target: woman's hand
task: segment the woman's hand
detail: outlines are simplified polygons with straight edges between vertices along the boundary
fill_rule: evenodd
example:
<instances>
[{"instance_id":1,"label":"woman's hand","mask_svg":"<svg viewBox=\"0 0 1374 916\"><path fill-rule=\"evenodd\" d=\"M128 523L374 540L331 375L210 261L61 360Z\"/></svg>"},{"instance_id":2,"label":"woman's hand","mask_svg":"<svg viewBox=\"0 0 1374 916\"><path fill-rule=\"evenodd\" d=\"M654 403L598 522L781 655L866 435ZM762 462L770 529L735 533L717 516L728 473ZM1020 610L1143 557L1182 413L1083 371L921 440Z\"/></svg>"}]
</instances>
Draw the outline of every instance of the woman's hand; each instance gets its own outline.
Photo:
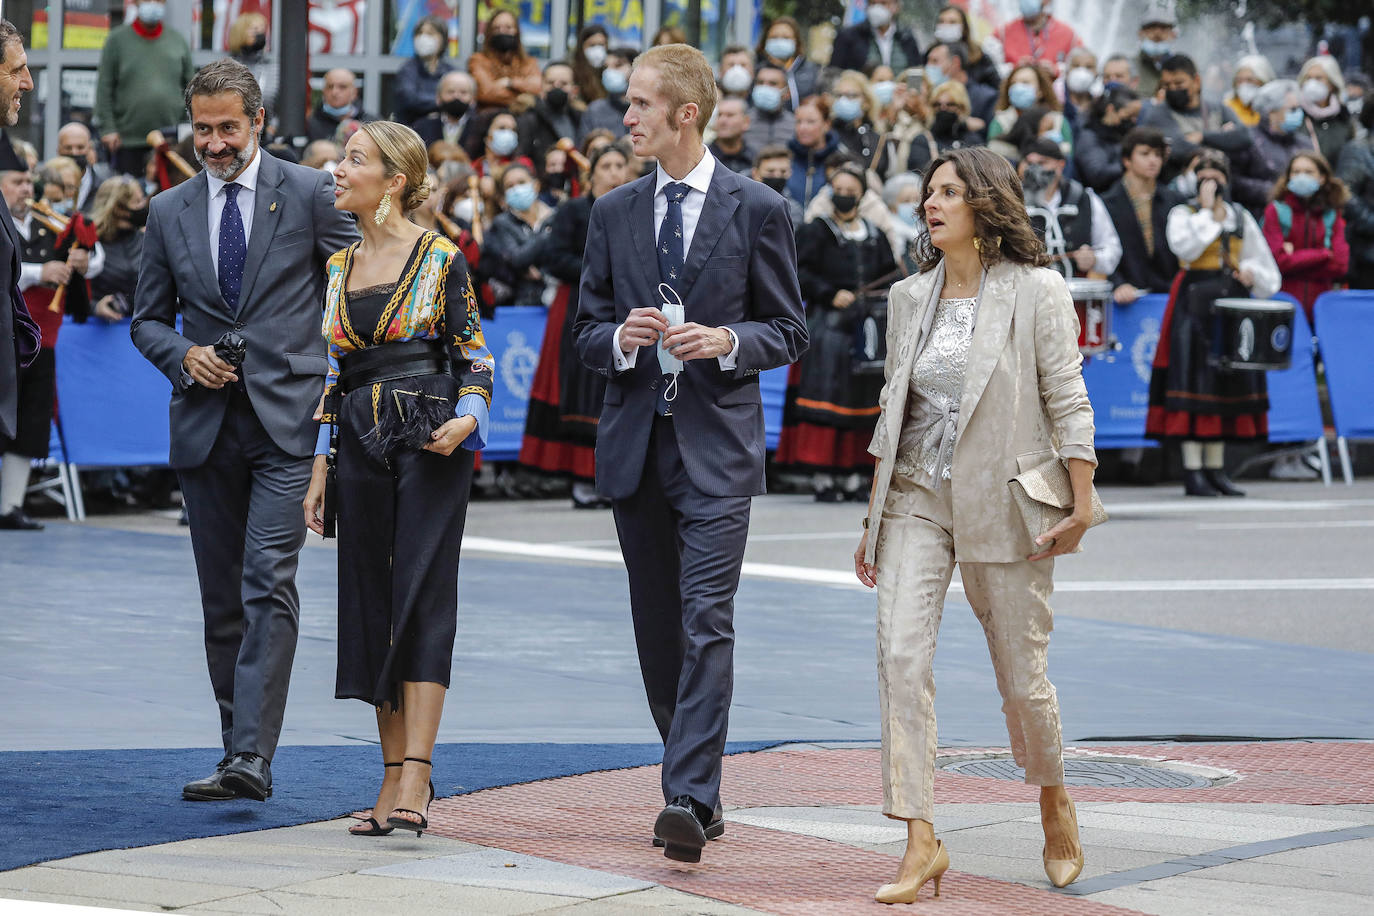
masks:
<instances>
[{"instance_id":1,"label":"woman's hand","mask_svg":"<svg viewBox=\"0 0 1374 916\"><path fill-rule=\"evenodd\" d=\"M1076 511L1035 540L1036 545L1044 549L1039 552L1028 556L1028 560L1034 561L1070 553L1076 550L1091 521L1091 511L1081 515Z\"/></svg>"},{"instance_id":2,"label":"woman's hand","mask_svg":"<svg viewBox=\"0 0 1374 916\"><path fill-rule=\"evenodd\" d=\"M1255 279L1253 272L1249 267L1240 269L1236 274L1236 280L1248 289L1253 287Z\"/></svg>"},{"instance_id":3,"label":"woman's hand","mask_svg":"<svg viewBox=\"0 0 1374 916\"><path fill-rule=\"evenodd\" d=\"M323 510L327 468L327 456L316 456L313 464L310 484L303 505L305 521L309 529L322 536L324 535Z\"/></svg>"},{"instance_id":4,"label":"woman's hand","mask_svg":"<svg viewBox=\"0 0 1374 916\"><path fill-rule=\"evenodd\" d=\"M835 308L844 309L852 305L855 300L855 294L847 290L838 290L832 300L832 304Z\"/></svg>"},{"instance_id":5,"label":"woman's hand","mask_svg":"<svg viewBox=\"0 0 1374 916\"><path fill-rule=\"evenodd\" d=\"M871 589L876 586L877 566L865 561L868 535L869 531L865 530L853 556L856 576L860 582Z\"/></svg>"},{"instance_id":6,"label":"woman's hand","mask_svg":"<svg viewBox=\"0 0 1374 916\"><path fill-rule=\"evenodd\" d=\"M477 424L476 418L470 415L449 420L431 433L431 442L423 449L447 456L451 455L476 428Z\"/></svg>"},{"instance_id":7,"label":"woman's hand","mask_svg":"<svg viewBox=\"0 0 1374 916\"><path fill-rule=\"evenodd\" d=\"M1216 181L1212 179L1206 179L1198 186L1197 199L1198 205L1200 210L1212 210L1217 200L1217 196L1218 186Z\"/></svg>"}]
</instances>

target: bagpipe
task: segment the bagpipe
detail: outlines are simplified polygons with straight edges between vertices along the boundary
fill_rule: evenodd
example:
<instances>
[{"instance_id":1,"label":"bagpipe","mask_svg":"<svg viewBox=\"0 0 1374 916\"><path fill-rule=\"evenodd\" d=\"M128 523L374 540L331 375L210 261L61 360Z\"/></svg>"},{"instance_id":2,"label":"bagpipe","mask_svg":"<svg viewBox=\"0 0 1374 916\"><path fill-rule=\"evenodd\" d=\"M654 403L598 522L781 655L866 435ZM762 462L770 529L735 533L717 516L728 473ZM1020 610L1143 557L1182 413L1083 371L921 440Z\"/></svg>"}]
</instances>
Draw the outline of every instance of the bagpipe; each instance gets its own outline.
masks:
<instances>
[{"instance_id":1,"label":"bagpipe","mask_svg":"<svg viewBox=\"0 0 1374 916\"><path fill-rule=\"evenodd\" d=\"M185 180L196 176L197 170L188 163L173 147L161 130L152 130L146 136L146 143L153 149L156 163L156 177L160 190L167 190Z\"/></svg>"},{"instance_id":2,"label":"bagpipe","mask_svg":"<svg viewBox=\"0 0 1374 916\"><path fill-rule=\"evenodd\" d=\"M95 224L82 213L77 212L68 217L56 212L46 200L28 201L33 218L48 228L56 237L52 259L65 262L73 250L80 249L92 253L99 238ZM83 275L76 275L66 284L57 288L48 307L51 311L61 313L64 309L74 316L80 317L88 315L91 309L89 286Z\"/></svg>"}]
</instances>

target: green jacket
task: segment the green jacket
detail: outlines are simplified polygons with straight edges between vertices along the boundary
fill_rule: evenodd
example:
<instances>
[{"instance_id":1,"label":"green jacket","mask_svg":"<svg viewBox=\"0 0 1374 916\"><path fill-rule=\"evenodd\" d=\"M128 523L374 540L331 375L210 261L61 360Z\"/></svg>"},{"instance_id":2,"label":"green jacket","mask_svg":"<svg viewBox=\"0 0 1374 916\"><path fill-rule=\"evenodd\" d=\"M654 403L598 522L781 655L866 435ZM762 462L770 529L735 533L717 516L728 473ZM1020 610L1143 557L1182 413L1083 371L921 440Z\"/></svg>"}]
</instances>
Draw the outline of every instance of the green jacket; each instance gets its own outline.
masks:
<instances>
[{"instance_id":1,"label":"green jacket","mask_svg":"<svg viewBox=\"0 0 1374 916\"><path fill-rule=\"evenodd\" d=\"M147 147L146 136L149 131L174 125L186 119L183 92L193 75L190 48L185 38L179 33L165 26L157 39L142 38L131 26L123 26L111 32L104 45L99 63L95 115L100 135L117 130L123 146Z\"/></svg>"}]
</instances>

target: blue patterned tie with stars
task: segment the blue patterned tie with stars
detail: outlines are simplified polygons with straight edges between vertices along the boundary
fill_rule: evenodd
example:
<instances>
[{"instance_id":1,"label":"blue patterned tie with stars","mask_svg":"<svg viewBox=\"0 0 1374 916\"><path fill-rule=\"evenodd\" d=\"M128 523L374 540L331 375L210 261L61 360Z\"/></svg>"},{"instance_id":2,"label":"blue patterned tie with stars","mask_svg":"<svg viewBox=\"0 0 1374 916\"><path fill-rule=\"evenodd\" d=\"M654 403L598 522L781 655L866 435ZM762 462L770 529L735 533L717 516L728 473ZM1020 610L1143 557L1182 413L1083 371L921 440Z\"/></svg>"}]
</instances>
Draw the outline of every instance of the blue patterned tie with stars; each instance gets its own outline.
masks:
<instances>
[{"instance_id":1,"label":"blue patterned tie with stars","mask_svg":"<svg viewBox=\"0 0 1374 916\"><path fill-rule=\"evenodd\" d=\"M661 281L680 293L680 284L685 262L684 227L681 203L691 189L686 183L672 182L664 185L664 192L667 202L667 210L659 230L657 245L657 255ZM666 398L673 380L673 376L665 374L662 378L656 409L657 414L671 417L671 402Z\"/></svg>"},{"instance_id":2,"label":"blue patterned tie with stars","mask_svg":"<svg viewBox=\"0 0 1374 916\"><path fill-rule=\"evenodd\" d=\"M242 187L236 183L229 183L224 186L225 204L219 227L217 266L219 286L224 300L231 310L237 312L246 257L246 239L242 215L235 199Z\"/></svg>"}]
</instances>

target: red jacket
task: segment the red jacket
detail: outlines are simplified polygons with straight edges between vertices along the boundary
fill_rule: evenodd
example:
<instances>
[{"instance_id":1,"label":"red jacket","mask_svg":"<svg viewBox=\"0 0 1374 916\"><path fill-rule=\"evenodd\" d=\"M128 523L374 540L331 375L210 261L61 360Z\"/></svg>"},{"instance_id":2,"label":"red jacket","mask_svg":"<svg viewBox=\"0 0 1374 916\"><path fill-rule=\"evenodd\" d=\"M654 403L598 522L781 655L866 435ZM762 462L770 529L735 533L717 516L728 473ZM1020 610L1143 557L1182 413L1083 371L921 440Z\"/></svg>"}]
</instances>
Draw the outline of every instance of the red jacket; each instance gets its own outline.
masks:
<instances>
[{"instance_id":1,"label":"red jacket","mask_svg":"<svg viewBox=\"0 0 1374 916\"><path fill-rule=\"evenodd\" d=\"M1263 225L1264 234L1282 276L1282 291L1289 293L1301 302L1310 322L1316 298L1347 273L1350 264L1344 217L1336 210L1330 233L1330 246L1326 244L1327 228L1325 211L1310 209L1302 199L1288 192L1283 199L1292 212L1288 234L1284 237L1276 208L1271 202L1265 210ZM1285 251L1285 242L1292 245L1291 253Z\"/></svg>"},{"instance_id":2,"label":"red jacket","mask_svg":"<svg viewBox=\"0 0 1374 916\"><path fill-rule=\"evenodd\" d=\"M1032 33L1025 20L1019 18L998 29L995 36L1003 43L1005 61L1016 66L1027 60L1047 62L1053 66L1055 74L1059 75L1070 51L1083 43L1072 27L1051 16L1038 33Z\"/></svg>"}]
</instances>

